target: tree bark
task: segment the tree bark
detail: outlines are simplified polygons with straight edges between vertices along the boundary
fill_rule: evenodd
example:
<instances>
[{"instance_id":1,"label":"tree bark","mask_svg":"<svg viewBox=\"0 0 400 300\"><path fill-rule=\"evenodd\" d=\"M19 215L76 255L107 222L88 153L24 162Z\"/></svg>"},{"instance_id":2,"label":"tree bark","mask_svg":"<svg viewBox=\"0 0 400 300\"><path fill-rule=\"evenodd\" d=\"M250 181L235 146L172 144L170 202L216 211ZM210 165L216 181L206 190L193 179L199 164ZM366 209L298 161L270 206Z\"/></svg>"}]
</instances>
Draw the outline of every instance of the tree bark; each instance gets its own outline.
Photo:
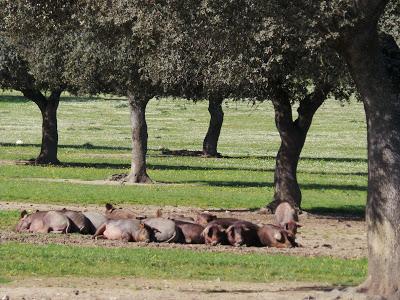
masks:
<instances>
[{"instance_id":1,"label":"tree bark","mask_svg":"<svg viewBox=\"0 0 400 300\"><path fill-rule=\"evenodd\" d=\"M221 157L221 155L217 150L218 142L223 122L224 114L222 107L223 98L220 96L212 96L209 100L209 105L208 110L210 114L210 120L208 130L203 142L203 155L210 157Z\"/></svg>"},{"instance_id":2,"label":"tree bark","mask_svg":"<svg viewBox=\"0 0 400 300\"><path fill-rule=\"evenodd\" d=\"M40 164L58 164L60 163L57 157L58 147L58 139L57 116L57 111L61 94L61 90L53 91L47 99L40 91L32 90L24 90L23 93L25 97L31 100L36 103L40 110L42 115L42 139L40 155L35 159L35 163Z\"/></svg>"},{"instance_id":3,"label":"tree bark","mask_svg":"<svg viewBox=\"0 0 400 300\"><path fill-rule=\"evenodd\" d=\"M297 179L297 169L299 158L307 136L308 131L311 125L314 114L324 101L329 91L328 86L317 86L314 92L301 102L298 111L298 117L294 122L293 120L291 103L287 94L283 92L278 95L273 102L275 113L275 122L281 138L281 144L276 157L276 166L274 176L274 189L275 189L273 201L266 206L273 214L277 206L282 202L288 202L294 207L300 209L302 197L300 188Z\"/></svg>"},{"instance_id":4,"label":"tree bark","mask_svg":"<svg viewBox=\"0 0 400 300\"><path fill-rule=\"evenodd\" d=\"M147 142L148 138L146 118L145 117L145 112L148 101L149 103L149 98L144 96L133 94L135 93L129 93L128 98L130 109L130 115L132 135L132 146L131 169L130 173L126 179L127 182L136 183L153 183L147 173L146 166Z\"/></svg>"},{"instance_id":5,"label":"tree bark","mask_svg":"<svg viewBox=\"0 0 400 300\"><path fill-rule=\"evenodd\" d=\"M368 230L368 279L363 285L371 299L400 299L400 86L393 82L384 59L377 31L376 22L370 22L352 33L340 51L348 63L352 76L363 101L366 114L368 150L368 188L366 214L366 219Z\"/></svg>"}]
</instances>

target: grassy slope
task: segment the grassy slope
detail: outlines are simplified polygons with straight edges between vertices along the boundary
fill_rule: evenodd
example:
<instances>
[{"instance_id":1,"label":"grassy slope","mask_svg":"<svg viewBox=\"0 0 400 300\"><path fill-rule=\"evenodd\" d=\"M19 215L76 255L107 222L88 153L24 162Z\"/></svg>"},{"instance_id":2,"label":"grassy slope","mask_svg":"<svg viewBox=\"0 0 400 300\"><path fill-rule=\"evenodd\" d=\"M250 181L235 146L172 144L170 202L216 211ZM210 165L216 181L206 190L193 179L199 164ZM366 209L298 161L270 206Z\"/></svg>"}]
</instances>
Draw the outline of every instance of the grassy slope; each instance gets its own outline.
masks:
<instances>
[{"instance_id":1,"label":"grassy slope","mask_svg":"<svg viewBox=\"0 0 400 300\"><path fill-rule=\"evenodd\" d=\"M138 187L93 186L59 183L38 184L25 178L34 177L57 178L70 178L86 180L103 179L114 173L126 172L129 168L130 129L126 102L121 99L108 100L94 99L81 101L67 97L61 104L59 111L60 145L59 158L64 162L73 163L73 167L0 166L0 201L23 201L47 203L103 203L107 201L122 203L173 205L232 208L239 207L253 208L262 206L273 197L274 156L279 146L279 137L274 126L272 106L268 103L252 106L245 103L228 102L224 104L225 118L219 150L224 154L235 158L209 159L186 157L167 157L160 155L161 148L199 150L208 124L207 103L193 103L180 100L151 100L148 111L149 139L149 173L156 181L178 183L183 185ZM299 166L298 178L303 192L303 208L316 211L345 210L362 214L365 199L366 183L366 171L365 128L361 104L354 103L342 107L331 99L318 111L308 137ZM30 159L38 153L40 140L40 115L34 104L23 100L15 94L0 96L0 144L0 159ZM24 146L14 146L17 139L24 141Z\"/></svg>"},{"instance_id":2,"label":"grassy slope","mask_svg":"<svg viewBox=\"0 0 400 300\"><path fill-rule=\"evenodd\" d=\"M276 255L249 254L245 255L221 253L199 252L187 250L168 250L139 248L135 249L123 249L85 248L80 247L51 245L41 246L14 244L10 243L0 247L0 254L3 258L0 262L0 267L3 276L10 278L18 276L84 276L99 277L126 276L156 278L199 279L233 281L268 282L278 280L312 282L325 282L335 284L356 284L361 282L366 273L366 260L350 260L326 258L310 258Z\"/></svg>"}]
</instances>

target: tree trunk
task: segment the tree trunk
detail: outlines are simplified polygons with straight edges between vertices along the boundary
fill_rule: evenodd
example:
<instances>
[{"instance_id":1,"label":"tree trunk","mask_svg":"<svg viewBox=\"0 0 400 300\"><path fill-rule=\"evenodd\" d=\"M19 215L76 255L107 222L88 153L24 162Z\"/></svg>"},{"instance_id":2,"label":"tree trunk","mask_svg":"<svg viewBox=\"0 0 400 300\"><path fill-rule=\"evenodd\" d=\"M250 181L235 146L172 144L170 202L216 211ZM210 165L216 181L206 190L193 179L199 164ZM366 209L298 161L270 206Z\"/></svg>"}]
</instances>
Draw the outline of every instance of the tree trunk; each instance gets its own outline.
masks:
<instances>
[{"instance_id":1,"label":"tree trunk","mask_svg":"<svg viewBox=\"0 0 400 300\"><path fill-rule=\"evenodd\" d=\"M57 116L57 111L60 99L61 91L53 91L47 99L40 91L30 90L23 91L24 96L36 103L40 110L42 115L42 139L40 155L35 159L35 163L40 164L59 164L59 161L57 157L58 147L58 139Z\"/></svg>"},{"instance_id":2,"label":"tree trunk","mask_svg":"<svg viewBox=\"0 0 400 300\"><path fill-rule=\"evenodd\" d=\"M203 155L210 157L221 157L217 150L218 142L223 122L224 114L222 107L223 98L220 96L212 96L209 100L209 105L208 110L210 114L210 121L207 133L204 139L203 144Z\"/></svg>"},{"instance_id":3,"label":"tree trunk","mask_svg":"<svg viewBox=\"0 0 400 300\"><path fill-rule=\"evenodd\" d=\"M132 134L132 146L131 169L130 173L126 179L127 182L136 183L152 183L152 181L148 175L146 169L146 164L147 142L148 136L147 129L147 125L145 117L145 112L149 97L139 96L132 93L128 93L128 98L130 109L130 115Z\"/></svg>"},{"instance_id":4,"label":"tree trunk","mask_svg":"<svg viewBox=\"0 0 400 300\"><path fill-rule=\"evenodd\" d=\"M369 255L368 278L364 285L365 290L372 299L400 299L400 89L400 85L393 83L382 53L375 23L356 31L347 41L341 52L348 64L353 78L363 101L366 114L368 149L368 189L366 213L366 219L368 230L368 250Z\"/></svg>"},{"instance_id":5,"label":"tree trunk","mask_svg":"<svg viewBox=\"0 0 400 300\"><path fill-rule=\"evenodd\" d=\"M271 212L275 212L276 207L282 202L288 202L294 207L300 209L302 197L300 188L297 179L297 169L299 158L307 136L308 131L311 125L313 116L325 99L329 91L329 87L320 85L316 87L315 91L300 103L298 110L298 118L293 121L291 104L287 95L283 91L273 102L275 113L275 122L281 138L281 144L276 157L276 166L274 176L274 187L275 191L273 201L266 206Z\"/></svg>"}]
</instances>

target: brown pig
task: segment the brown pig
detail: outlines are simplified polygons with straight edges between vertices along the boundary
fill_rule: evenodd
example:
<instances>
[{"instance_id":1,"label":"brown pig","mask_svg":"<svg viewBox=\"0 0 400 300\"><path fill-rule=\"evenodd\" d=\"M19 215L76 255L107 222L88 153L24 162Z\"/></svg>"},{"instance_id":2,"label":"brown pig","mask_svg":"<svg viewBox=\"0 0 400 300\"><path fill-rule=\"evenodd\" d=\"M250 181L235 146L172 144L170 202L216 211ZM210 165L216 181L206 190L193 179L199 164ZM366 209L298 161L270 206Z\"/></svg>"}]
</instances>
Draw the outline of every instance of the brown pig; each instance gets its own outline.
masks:
<instances>
[{"instance_id":1,"label":"brown pig","mask_svg":"<svg viewBox=\"0 0 400 300\"><path fill-rule=\"evenodd\" d=\"M83 213L87 219L88 218L92 225L91 234L94 234L99 227L107 221L107 218L102 214L97 212L91 211L87 211L89 212L83 212Z\"/></svg>"},{"instance_id":2,"label":"brown pig","mask_svg":"<svg viewBox=\"0 0 400 300\"><path fill-rule=\"evenodd\" d=\"M151 238L151 231L146 225L141 223L139 220L127 219L123 219L119 220L109 220L98 228L94 234L93 238L103 237L110 240L122 240L128 242L150 242Z\"/></svg>"},{"instance_id":3,"label":"brown pig","mask_svg":"<svg viewBox=\"0 0 400 300\"><path fill-rule=\"evenodd\" d=\"M204 228L202 225L176 220L175 221L176 226L180 229L182 234L181 233L182 239L181 237L182 242L189 244L205 244L204 237L202 234Z\"/></svg>"},{"instance_id":4,"label":"brown pig","mask_svg":"<svg viewBox=\"0 0 400 300\"><path fill-rule=\"evenodd\" d=\"M83 234L93 234L95 231L93 224L90 221L83 213L78 211L70 210L63 208L62 210L56 211L60 213L61 213L70 219L71 227L71 231L69 232L75 232Z\"/></svg>"},{"instance_id":5,"label":"brown pig","mask_svg":"<svg viewBox=\"0 0 400 300\"><path fill-rule=\"evenodd\" d=\"M282 227L270 224L268 224L261 227L257 232L261 245L269 247L284 248L289 248L299 246L295 241L294 237L291 232L289 232L282 228Z\"/></svg>"},{"instance_id":6,"label":"brown pig","mask_svg":"<svg viewBox=\"0 0 400 300\"><path fill-rule=\"evenodd\" d=\"M277 207L275 211L275 219L276 225L280 226L286 230L290 232L295 236L297 232L297 228L301 227L301 226L298 222L298 216L296 211L292 206L292 205L287 202L281 202Z\"/></svg>"},{"instance_id":7,"label":"brown pig","mask_svg":"<svg viewBox=\"0 0 400 300\"><path fill-rule=\"evenodd\" d=\"M37 211L29 215L26 210L25 210L21 212L21 217L16 227L16 232L28 232L47 233L51 232L58 233L66 233L70 232L71 225L69 219L61 213L54 211Z\"/></svg>"},{"instance_id":8,"label":"brown pig","mask_svg":"<svg viewBox=\"0 0 400 300\"><path fill-rule=\"evenodd\" d=\"M212 221L207 225L202 233L203 236L205 240L205 244L214 245L222 244L223 245L229 245L229 242L226 233L226 229L238 220L233 218L219 218Z\"/></svg>"},{"instance_id":9,"label":"brown pig","mask_svg":"<svg viewBox=\"0 0 400 300\"><path fill-rule=\"evenodd\" d=\"M259 226L250 222L241 220L234 223L226 229L227 237L230 244L237 247L242 245L247 246L260 246L261 244L258 235Z\"/></svg>"},{"instance_id":10,"label":"brown pig","mask_svg":"<svg viewBox=\"0 0 400 300\"><path fill-rule=\"evenodd\" d=\"M126 219L134 219L136 218L136 214L129 210L120 208L115 208L112 204L108 203L107 203L105 207L106 207L105 215L107 219L113 220Z\"/></svg>"},{"instance_id":11,"label":"brown pig","mask_svg":"<svg viewBox=\"0 0 400 300\"><path fill-rule=\"evenodd\" d=\"M196 219L196 223L201 225L204 226L205 226L210 222L216 219L217 217L217 216L207 213L201 213L197 215Z\"/></svg>"}]
</instances>

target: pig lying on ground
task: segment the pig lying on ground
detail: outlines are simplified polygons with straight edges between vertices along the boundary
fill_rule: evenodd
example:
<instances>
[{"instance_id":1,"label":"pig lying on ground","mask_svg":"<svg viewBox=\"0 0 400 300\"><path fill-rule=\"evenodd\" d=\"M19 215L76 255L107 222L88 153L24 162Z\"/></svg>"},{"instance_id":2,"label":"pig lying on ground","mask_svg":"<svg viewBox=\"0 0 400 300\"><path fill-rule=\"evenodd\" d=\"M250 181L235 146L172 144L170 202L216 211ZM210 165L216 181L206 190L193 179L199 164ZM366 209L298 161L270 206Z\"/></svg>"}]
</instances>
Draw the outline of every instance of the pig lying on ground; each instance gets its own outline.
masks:
<instances>
[{"instance_id":1,"label":"pig lying on ground","mask_svg":"<svg viewBox=\"0 0 400 300\"><path fill-rule=\"evenodd\" d=\"M296 247L299 245L295 241L295 239L291 232L288 231L279 226L268 224L261 227L258 231L258 237L262 246L281 248L287 248Z\"/></svg>"},{"instance_id":2,"label":"pig lying on ground","mask_svg":"<svg viewBox=\"0 0 400 300\"><path fill-rule=\"evenodd\" d=\"M107 221L107 218L102 214L97 212L93 212L89 211L90 212L83 212L83 213L87 219L91 222L91 234L95 234L96 230L103 224Z\"/></svg>"},{"instance_id":3,"label":"pig lying on ground","mask_svg":"<svg viewBox=\"0 0 400 300\"><path fill-rule=\"evenodd\" d=\"M203 236L205 240L205 244L208 244L214 246L220 244L225 245L229 245L229 242L226 233L226 229L230 226L237 221L239 221L238 219L230 218L219 218L212 221L207 225L202 233Z\"/></svg>"},{"instance_id":4,"label":"pig lying on ground","mask_svg":"<svg viewBox=\"0 0 400 300\"><path fill-rule=\"evenodd\" d=\"M26 210L21 212L21 217L16 227L16 232L28 232L47 233L51 232L58 233L69 233L71 225L69 220L66 216L61 213L54 211L38 211L29 215Z\"/></svg>"},{"instance_id":5,"label":"pig lying on ground","mask_svg":"<svg viewBox=\"0 0 400 300\"><path fill-rule=\"evenodd\" d=\"M259 226L250 222L241 220L237 221L227 228L226 231L227 237L230 244L237 247L242 245L247 246L262 246L258 234Z\"/></svg>"},{"instance_id":6,"label":"pig lying on ground","mask_svg":"<svg viewBox=\"0 0 400 300\"><path fill-rule=\"evenodd\" d=\"M197 215L196 219L196 223L201 225L203 226L207 226L207 224L216 219L218 218L214 215L207 213L201 213Z\"/></svg>"},{"instance_id":7,"label":"pig lying on ground","mask_svg":"<svg viewBox=\"0 0 400 300\"><path fill-rule=\"evenodd\" d=\"M143 222L145 224L151 229L153 233L152 235L153 239L152 241L159 242L179 242L182 238L180 232L181 232L177 227L174 221L168 219L160 218L151 218L147 219L144 219Z\"/></svg>"},{"instance_id":8,"label":"pig lying on ground","mask_svg":"<svg viewBox=\"0 0 400 300\"><path fill-rule=\"evenodd\" d=\"M296 211L292 206L292 205L287 202L281 202L277 207L275 211L275 220L277 225L280 226L288 231L289 231L294 235L296 235L297 231L297 227L298 228L302 226L298 223L298 216Z\"/></svg>"},{"instance_id":9,"label":"pig lying on ground","mask_svg":"<svg viewBox=\"0 0 400 300\"><path fill-rule=\"evenodd\" d=\"M64 208L64 209L57 211L58 212L64 215L69 218L71 225L71 227L70 232L74 232L84 234L93 234L95 231L93 224L90 221L82 212L75 211Z\"/></svg>"},{"instance_id":10,"label":"pig lying on ground","mask_svg":"<svg viewBox=\"0 0 400 300\"><path fill-rule=\"evenodd\" d=\"M176 226L180 229L182 238L181 242L189 244L204 244L204 237L202 234L204 227L198 224L197 224L175 220L175 222Z\"/></svg>"},{"instance_id":11,"label":"pig lying on ground","mask_svg":"<svg viewBox=\"0 0 400 300\"><path fill-rule=\"evenodd\" d=\"M172 215L168 216L168 219L175 221L183 222L188 223L196 224L196 223L193 218L189 217L185 217L184 215Z\"/></svg>"},{"instance_id":12,"label":"pig lying on ground","mask_svg":"<svg viewBox=\"0 0 400 300\"><path fill-rule=\"evenodd\" d=\"M124 219L134 219L136 218L136 214L133 212L129 210L120 208L115 208L112 204L108 203L107 203L105 207L106 207L105 215L107 219L115 220Z\"/></svg>"},{"instance_id":13,"label":"pig lying on ground","mask_svg":"<svg viewBox=\"0 0 400 300\"><path fill-rule=\"evenodd\" d=\"M110 240L122 240L128 242L150 242L152 233L150 229L138 220L128 219L123 219L119 220L109 220L98 228L94 234L93 238L103 237Z\"/></svg>"}]
</instances>

